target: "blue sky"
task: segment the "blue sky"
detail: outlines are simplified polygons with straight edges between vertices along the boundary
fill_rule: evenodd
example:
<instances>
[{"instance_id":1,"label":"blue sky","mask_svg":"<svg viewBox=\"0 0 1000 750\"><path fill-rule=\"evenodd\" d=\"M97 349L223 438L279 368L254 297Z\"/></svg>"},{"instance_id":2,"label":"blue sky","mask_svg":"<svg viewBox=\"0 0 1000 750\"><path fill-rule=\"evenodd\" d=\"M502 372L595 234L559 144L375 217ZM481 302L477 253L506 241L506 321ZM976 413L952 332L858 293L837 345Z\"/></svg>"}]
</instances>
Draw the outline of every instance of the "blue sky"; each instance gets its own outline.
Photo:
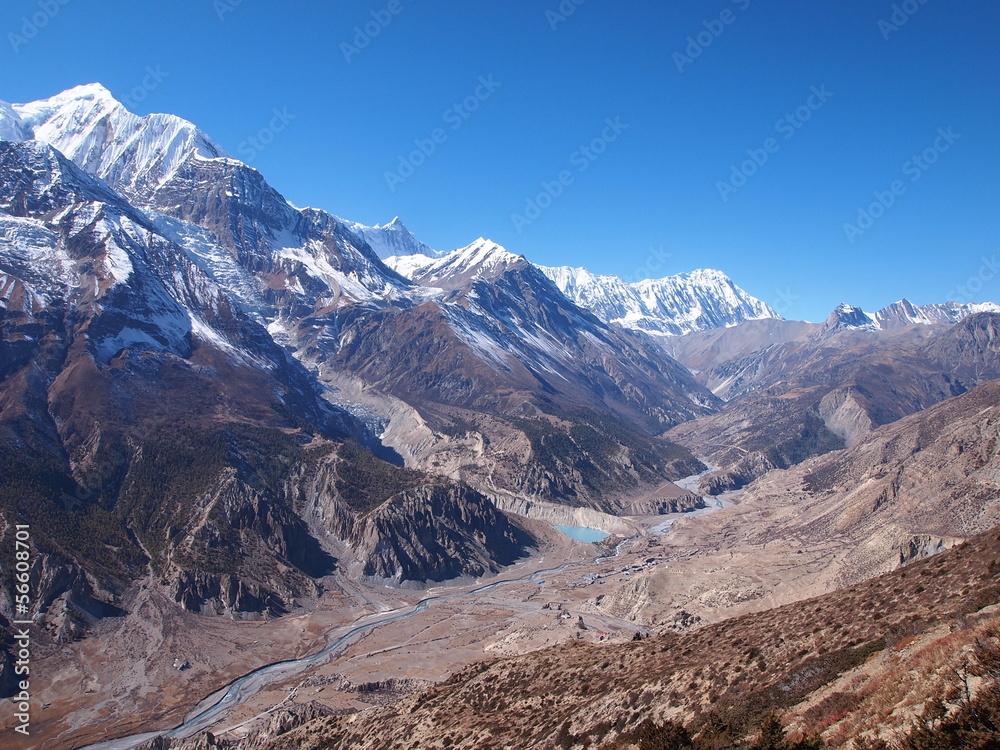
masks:
<instances>
[{"instance_id":1,"label":"blue sky","mask_svg":"<svg viewBox=\"0 0 1000 750\"><path fill-rule=\"evenodd\" d=\"M632 279L709 267L722 268L744 287L792 318L821 319L841 300L875 309L905 296L916 302L1000 300L998 181L1000 101L999 5L988 0L962 2L855 0L828 3L698 0L675 4L649 1L372 0L300 1L277 8L260 0L178 0L138 3L121 0L8 0L0 11L0 98L16 102L42 98L77 84L100 80L139 114L164 110L191 119L237 157L248 159L294 204L316 206L367 224L401 216L415 233L437 249L453 249L483 235L544 265L579 265ZM276 109L290 117L281 132L267 133Z\"/></svg>"}]
</instances>

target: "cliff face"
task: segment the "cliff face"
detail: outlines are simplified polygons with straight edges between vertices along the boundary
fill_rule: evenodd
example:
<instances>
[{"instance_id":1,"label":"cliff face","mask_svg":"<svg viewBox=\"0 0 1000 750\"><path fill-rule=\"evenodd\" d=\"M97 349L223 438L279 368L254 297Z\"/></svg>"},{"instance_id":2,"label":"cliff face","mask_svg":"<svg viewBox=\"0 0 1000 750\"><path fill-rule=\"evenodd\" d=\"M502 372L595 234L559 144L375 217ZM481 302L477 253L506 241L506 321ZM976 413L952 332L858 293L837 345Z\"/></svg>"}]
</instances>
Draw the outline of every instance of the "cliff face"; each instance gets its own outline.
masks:
<instances>
[{"instance_id":1,"label":"cliff face","mask_svg":"<svg viewBox=\"0 0 1000 750\"><path fill-rule=\"evenodd\" d=\"M476 578L498 572L501 566L510 565L522 556L531 539L525 532L516 526L484 496L469 488L439 485L412 490L394 498L357 522L354 533L354 551L360 562L361 573L366 577L399 581L440 581L461 576Z\"/></svg>"}]
</instances>

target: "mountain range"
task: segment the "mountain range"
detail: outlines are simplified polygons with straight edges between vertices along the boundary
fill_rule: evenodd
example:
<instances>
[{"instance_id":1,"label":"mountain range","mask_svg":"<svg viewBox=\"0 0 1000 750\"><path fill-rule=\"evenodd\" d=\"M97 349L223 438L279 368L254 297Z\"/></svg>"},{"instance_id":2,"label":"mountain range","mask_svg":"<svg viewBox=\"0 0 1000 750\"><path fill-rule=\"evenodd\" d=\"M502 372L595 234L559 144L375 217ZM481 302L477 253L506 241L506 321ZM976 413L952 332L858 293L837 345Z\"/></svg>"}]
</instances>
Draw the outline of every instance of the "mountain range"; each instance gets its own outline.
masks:
<instances>
[{"instance_id":1,"label":"mountain range","mask_svg":"<svg viewBox=\"0 0 1000 750\"><path fill-rule=\"evenodd\" d=\"M630 284L575 269L542 268L484 238L451 253L436 253L398 221L371 227L291 205L252 168L233 158L193 124L172 115L135 116L96 83L30 104L0 106L0 262L4 335L2 420L6 462L34 478L36 503L8 496L5 515L46 519L40 542L56 581L75 579L72 598L81 622L113 603L118 588L152 564L185 607L215 606L240 612L283 608L315 587L291 580L316 580L341 569L399 581L481 573L513 559L533 542L489 509L527 497L616 513L642 492L703 468L688 450L654 437L675 428L714 461L720 454L682 424L724 418L734 389L702 371L697 377L664 352L664 336L753 324L791 325L716 270ZM840 308L824 329L862 330L958 320L973 309L955 305L917 308L904 301L873 316ZM137 528L134 507L160 461L185 462L186 450L209 462L165 507L148 508ZM428 499L442 481L440 500L497 535L475 540L415 506L407 492ZM414 522L430 524L423 533L439 536L434 552L372 542L379 555L358 542L378 529L393 540ZM393 497L409 520L394 528L374 522ZM102 528L83 548L75 537L48 532L82 525ZM237 564L217 549L235 534L245 551ZM314 482L312 496L288 494L289 475ZM288 563L289 574L263 573L274 555ZM273 440L286 468L266 465ZM341 468L348 453L371 469ZM40 500L55 488L73 502ZM110 545L124 550L113 561L100 551ZM62 583L53 583L50 598L69 595ZM934 400L908 402L900 414ZM957 392L943 384L933 394Z\"/></svg>"},{"instance_id":2,"label":"mountain range","mask_svg":"<svg viewBox=\"0 0 1000 750\"><path fill-rule=\"evenodd\" d=\"M170 115L134 116L99 85L90 84L40 102L0 108L0 291L4 334L0 423L5 475L24 478L4 485L2 515L37 526L41 604L53 632L69 638L116 608L130 583L152 571L184 608L240 614L280 612L334 584L338 574L409 582L487 574L523 555L534 541L481 493L499 502L515 493L613 510L617 497L697 471L702 465L685 450L655 439L656 432L716 408L717 399L650 341L606 324L569 302L536 267L486 242L475 243L447 273L419 286L386 266L375 251L426 250L399 223L369 229L287 203L255 170L232 158L192 124Z\"/></svg>"},{"instance_id":3,"label":"mountain range","mask_svg":"<svg viewBox=\"0 0 1000 750\"><path fill-rule=\"evenodd\" d=\"M621 517L643 520L707 505L698 495L730 498L778 513L767 527L740 527L744 539L832 546L838 585L852 585L968 539L996 523L996 378L1000 378L1000 307L991 303L915 305L904 299L874 313L843 303L821 324L786 320L719 271L709 269L633 283L578 268L540 266L484 237L449 253L433 250L398 220L373 227L288 203L257 170L234 158L192 123L171 115L134 116L101 85L90 84L27 105L0 103L0 477L0 543L8 545L16 523L32 527L34 616L53 653L113 618L127 618L141 589L186 612L258 621L316 607L333 592L474 583L549 547L536 522L628 529ZM0 563L0 691L13 691L11 568ZM589 725L579 714L547 715L538 742L569 742ZM637 715L606 736L638 731ZM455 681L455 691L468 691L472 673ZM588 712L585 687L574 710ZM434 695L411 705L417 717Z\"/></svg>"}]
</instances>

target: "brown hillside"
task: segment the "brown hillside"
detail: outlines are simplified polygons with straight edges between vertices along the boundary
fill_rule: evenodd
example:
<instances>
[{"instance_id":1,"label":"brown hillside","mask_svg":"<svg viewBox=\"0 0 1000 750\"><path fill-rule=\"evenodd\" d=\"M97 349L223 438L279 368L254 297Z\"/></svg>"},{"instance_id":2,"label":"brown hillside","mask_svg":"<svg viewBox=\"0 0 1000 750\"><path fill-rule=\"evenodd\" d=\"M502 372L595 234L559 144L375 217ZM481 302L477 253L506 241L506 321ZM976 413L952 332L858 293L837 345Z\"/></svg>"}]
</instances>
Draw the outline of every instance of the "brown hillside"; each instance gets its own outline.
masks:
<instances>
[{"instance_id":1,"label":"brown hillside","mask_svg":"<svg viewBox=\"0 0 1000 750\"><path fill-rule=\"evenodd\" d=\"M839 746L872 727L905 727L926 698L946 688L948 668L967 645L983 635L985 624L998 619L988 607L1000 601L1000 535L994 530L950 551L848 589L762 613L744 616L683 635L672 634L618 646L592 646L577 642L524 656L469 667L444 683L394 705L351 716L320 718L261 744L259 737L252 744L267 750L385 748L597 748L634 732L645 719L683 721L696 733L729 738L717 747L735 746L754 733L763 713L772 707L790 719L794 728L825 731L831 746Z\"/></svg>"}]
</instances>

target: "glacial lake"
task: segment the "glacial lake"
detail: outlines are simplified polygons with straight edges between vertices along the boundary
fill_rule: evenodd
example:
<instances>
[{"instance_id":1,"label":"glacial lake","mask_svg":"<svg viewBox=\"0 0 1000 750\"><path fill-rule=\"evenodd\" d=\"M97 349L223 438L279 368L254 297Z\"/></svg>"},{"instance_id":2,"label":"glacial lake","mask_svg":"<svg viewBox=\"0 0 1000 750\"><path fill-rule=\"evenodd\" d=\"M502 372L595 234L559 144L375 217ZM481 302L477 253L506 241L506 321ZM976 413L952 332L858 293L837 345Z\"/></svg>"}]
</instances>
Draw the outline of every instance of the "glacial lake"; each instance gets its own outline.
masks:
<instances>
[{"instance_id":1,"label":"glacial lake","mask_svg":"<svg viewBox=\"0 0 1000 750\"><path fill-rule=\"evenodd\" d=\"M562 526L557 525L555 528L570 537L583 542L592 543L600 542L607 538L609 534L605 532L591 528Z\"/></svg>"}]
</instances>

